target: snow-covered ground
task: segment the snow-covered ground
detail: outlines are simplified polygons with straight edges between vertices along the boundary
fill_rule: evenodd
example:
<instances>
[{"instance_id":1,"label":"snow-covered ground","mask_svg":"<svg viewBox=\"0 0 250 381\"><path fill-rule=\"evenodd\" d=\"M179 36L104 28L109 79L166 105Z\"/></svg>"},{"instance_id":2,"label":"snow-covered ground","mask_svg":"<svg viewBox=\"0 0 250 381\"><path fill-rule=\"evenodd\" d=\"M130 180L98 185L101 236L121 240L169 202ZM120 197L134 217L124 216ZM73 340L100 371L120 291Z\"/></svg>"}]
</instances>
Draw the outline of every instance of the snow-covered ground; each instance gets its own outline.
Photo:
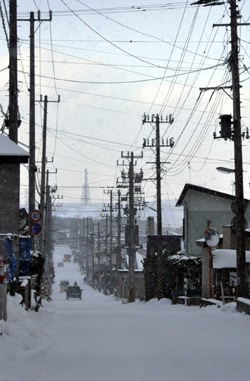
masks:
<instances>
[{"instance_id":1,"label":"snow-covered ground","mask_svg":"<svg viewBox=\"0 0 250 381\"><path fill-rule=\"evenodd\" d=\"M105 296L84 284L77 263L65 263L64 267L57 267L57 262L62 261L63 251L69 249L59 245L55 250L54 259L56 274L52 303L44 302L38 313L31 311L26 312L19 304L20 297L8 297L8 322L0 322L3 332L0 338L0 380L17 381L81 381L85 380L90 381L180 381L233 380L248 381L250 377L250 316L236 312L234 303L220 308L212 306L204 308L173 305L167 300L123 304L112 297ZM59 281L66 278L73 284L75 280L83 288L82 299L66 299L65 293L59 293Z\"/></svg>"}]
</instances>

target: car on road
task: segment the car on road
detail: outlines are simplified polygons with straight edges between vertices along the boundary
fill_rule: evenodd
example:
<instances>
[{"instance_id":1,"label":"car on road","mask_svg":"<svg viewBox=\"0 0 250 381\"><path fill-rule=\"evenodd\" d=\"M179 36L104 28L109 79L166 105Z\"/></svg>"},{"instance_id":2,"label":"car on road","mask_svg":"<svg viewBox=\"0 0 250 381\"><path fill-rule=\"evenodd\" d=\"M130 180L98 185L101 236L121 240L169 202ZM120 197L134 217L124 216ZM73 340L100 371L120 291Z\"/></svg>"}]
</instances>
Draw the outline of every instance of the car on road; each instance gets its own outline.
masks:
<instances>
[{"instance_id":1,"label":"car on road","mask_svg":"<svg viewBox=\"0 0 250 381\"><path fill-rule=\"evenodd\" d=\"M59 267L64 267L64 263L62 262L58 262L57 265Z\"/></svg>"},{"instance_id":2,"label":"car on road","mask_svg":"<svg viewBox=\"0 0 250 381\"><path fill-rule=\"evenodd\" d=\"M69 286L66 291L66 299L73 298L77 298L82 299L82 291L79 286Z\"/></svg>"},{"instance_id":3,"label":"car on road","mask_svg":"<svg viewBox=\"0 0 250 381\"><path fill-rule=\"evenodd\" d=\"M65 254L63 258L63 261L66 262L71 262L71 254Z\"/></svg>"},{"instance_id":4,"label":"car on road","mask_svg":"<svg viewBox=\"0 0 250 381\"><path fill-rule=\"evenodd\" d=\"M60 292L67 291L67 290L70 285L69 281L67 280L60 280L60 285L59 283L60 291Z\"/></svg>"}]
</instances>

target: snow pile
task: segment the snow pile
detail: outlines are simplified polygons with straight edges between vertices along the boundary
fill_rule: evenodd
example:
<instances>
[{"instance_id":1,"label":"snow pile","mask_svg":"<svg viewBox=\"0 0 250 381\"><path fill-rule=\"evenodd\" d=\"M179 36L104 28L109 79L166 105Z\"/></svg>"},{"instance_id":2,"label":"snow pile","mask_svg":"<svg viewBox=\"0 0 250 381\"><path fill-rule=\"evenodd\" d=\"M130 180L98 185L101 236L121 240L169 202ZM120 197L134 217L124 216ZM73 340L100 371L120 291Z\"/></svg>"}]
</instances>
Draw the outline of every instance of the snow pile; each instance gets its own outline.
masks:
<instances>
[{"instance_id":1,"label":"snow pile","mask_svg":"<svg viewBox=\"0 0 250 381\"><path fill-rule=\"evenodd\" d=\"M45 359L50 349L48 342L49 333L48 329L50 318L53 314L46 301L43 302L44 308L40 308L39 314L32 311L27 311L19 304L22 299L21 294L17 294L13 297L7 295L8 316L6 321L0 321L1 328L0 329L1 334L0 338L1 356L1 378L10 381L30 381L37 380L37 372Z\"/></svg>"}]
</instances>

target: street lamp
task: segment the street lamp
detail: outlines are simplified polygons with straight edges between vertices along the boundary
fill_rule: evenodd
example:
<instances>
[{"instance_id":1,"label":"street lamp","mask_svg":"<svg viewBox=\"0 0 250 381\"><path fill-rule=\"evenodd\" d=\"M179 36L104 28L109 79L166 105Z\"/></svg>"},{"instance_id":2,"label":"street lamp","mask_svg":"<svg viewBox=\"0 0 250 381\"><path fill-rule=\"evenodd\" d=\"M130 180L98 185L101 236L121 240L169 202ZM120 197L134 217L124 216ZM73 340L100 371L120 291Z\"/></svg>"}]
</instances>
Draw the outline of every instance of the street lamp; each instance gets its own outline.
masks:
<instances>
[{"instance_id":1,"label":"street lamp","mask_svg":"<svg viewBox=\"0 0 250 381\"><path fill-rule=\"evenodd\" d=\"M224 167L217 167L216 169L220 172L224 174L226 174L235 173L235 169L232 169Z\"/></svg>"}]
</instances>

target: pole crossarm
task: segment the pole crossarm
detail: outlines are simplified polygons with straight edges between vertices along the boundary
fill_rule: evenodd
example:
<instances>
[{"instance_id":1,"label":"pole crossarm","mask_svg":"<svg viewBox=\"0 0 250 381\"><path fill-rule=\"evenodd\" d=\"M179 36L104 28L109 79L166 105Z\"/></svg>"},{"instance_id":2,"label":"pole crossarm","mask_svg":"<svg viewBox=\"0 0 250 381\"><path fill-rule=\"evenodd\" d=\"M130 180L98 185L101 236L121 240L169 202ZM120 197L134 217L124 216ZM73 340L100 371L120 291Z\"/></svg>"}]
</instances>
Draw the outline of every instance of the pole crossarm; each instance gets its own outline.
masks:
<instances>
[{"instance_id":1,"label":"pole crossarm","mask_svg":"<svg viewBox=\"0 0 250 381\"><path fill-rule=\"evenodd\" d=\"M41 13L39 9L37 12L37 19L34 18L34 21L38 21L41 22L46 21L50 21L48 22L52 21L52 12L50 9L49 13L49 17L50 18L46 19L41 18ZM21 18L16 20L19 21L31 21L31 17L27 19L23 19ZM34 12L32 12L30 13L34 15Z\"/></svg>"}]
</instances>

